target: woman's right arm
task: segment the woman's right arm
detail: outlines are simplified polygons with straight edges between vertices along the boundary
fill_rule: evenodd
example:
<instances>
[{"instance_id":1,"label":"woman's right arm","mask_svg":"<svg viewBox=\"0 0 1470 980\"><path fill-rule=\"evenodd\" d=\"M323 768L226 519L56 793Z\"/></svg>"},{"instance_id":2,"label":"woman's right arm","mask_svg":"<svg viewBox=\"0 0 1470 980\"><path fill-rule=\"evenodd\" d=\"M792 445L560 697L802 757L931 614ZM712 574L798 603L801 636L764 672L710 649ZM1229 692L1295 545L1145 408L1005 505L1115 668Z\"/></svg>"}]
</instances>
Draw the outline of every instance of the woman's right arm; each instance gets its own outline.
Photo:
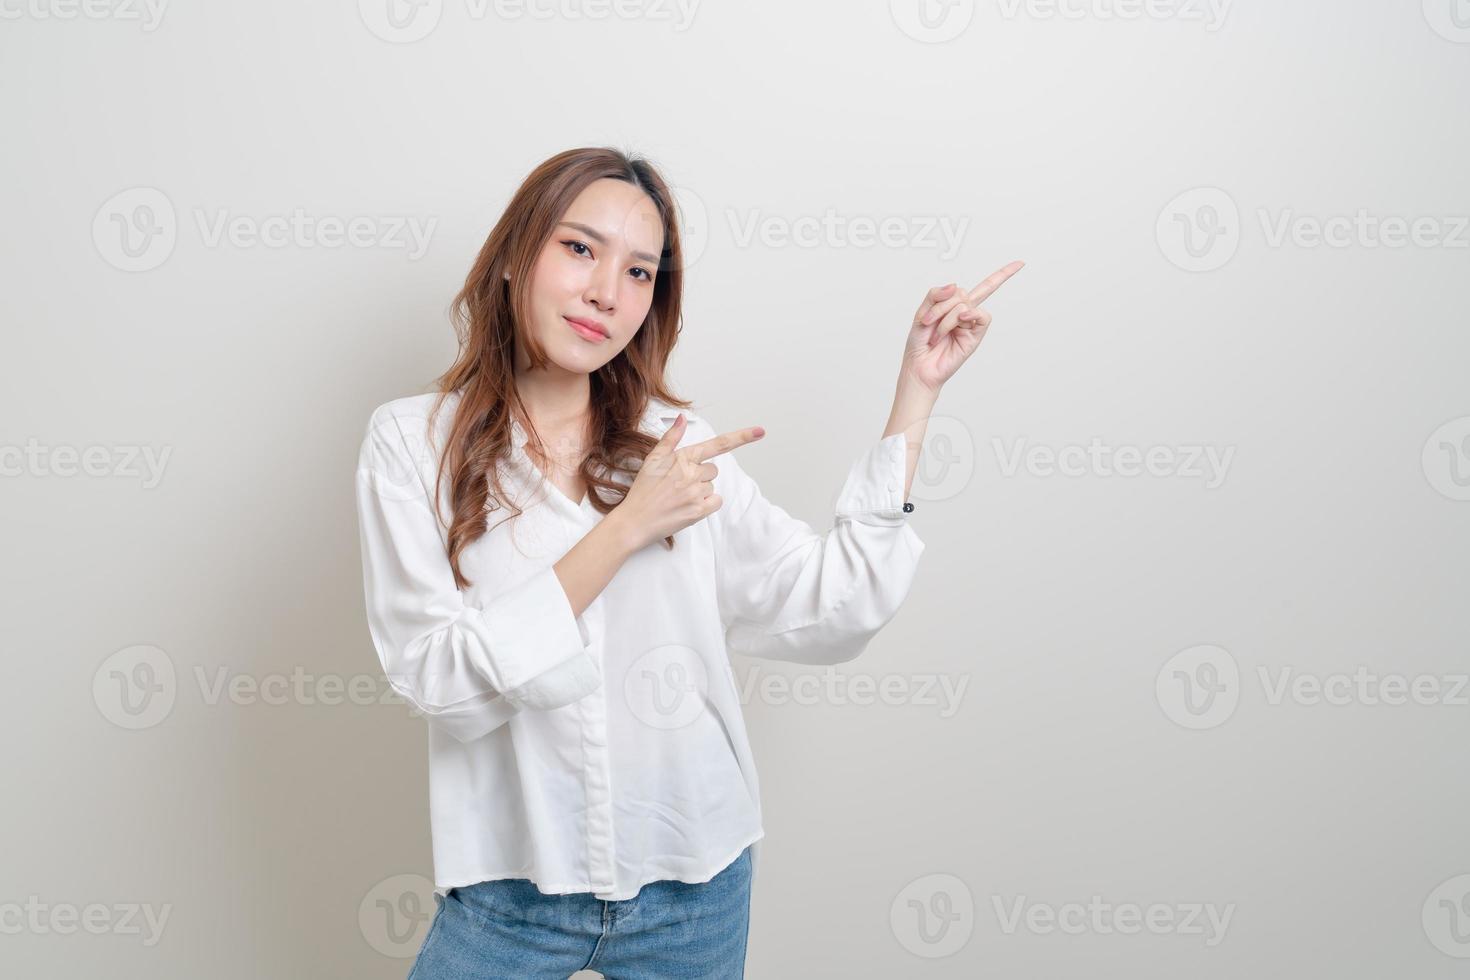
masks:
<instances>
[{"instance_id":1,"label":"woman's right arm","mask_svg":"<svg viewBox=\"0 0 1470 980\"><path fill-rule=\"evenodd\" d=\"M357 498L368 629L391 687L430 721L463 742L484 736L523 710L559 708L587 696L603 682L582 614L630 556L646 545L707 516L720 500L708 497L713 466L700 461L760 437L761 429L727 433L681 455L673 453L684 426L673 426L646 457L625 499L557 561L478 605L467 604L453 577L441 524L433 509L428 489L434 485L435 455L425 451L425 420L412 414L399 418L388 404L374 412L361 448L357 470Z\"/></svg>"},{"instance_id":2,"label":"woman's right arm","mask_svg":"<svg viewBox=\"0 0 1470 980\"><path fill-rule=\"evenodd\" d=\"M386 405L372 415L361 449L355 478L368 627L383 670L394 691L436 725L463 742L478 738L502 725L520 711L561 707L583 698L603 683L599 664L589 648L590 636L581 615L637 547L627 524L608 515L557 562L477 605L466 602L452 575L440 522L433 512L427 488L434 485L427 453L409 450L422 439L423 418L397 418Z\"/></svg>"},{"instance_id":3,"label":"woman's right arm","mask_svg":"<svg viewBox=\"0 0 1470 980\"><path fill-rule=\"evenodd\" d=\"M633 529L625 526L624 516L616 508L607 515L553 566L575 615L579 617L609 583L623 563L643 545Z\"/></svg>"}]
</instances>

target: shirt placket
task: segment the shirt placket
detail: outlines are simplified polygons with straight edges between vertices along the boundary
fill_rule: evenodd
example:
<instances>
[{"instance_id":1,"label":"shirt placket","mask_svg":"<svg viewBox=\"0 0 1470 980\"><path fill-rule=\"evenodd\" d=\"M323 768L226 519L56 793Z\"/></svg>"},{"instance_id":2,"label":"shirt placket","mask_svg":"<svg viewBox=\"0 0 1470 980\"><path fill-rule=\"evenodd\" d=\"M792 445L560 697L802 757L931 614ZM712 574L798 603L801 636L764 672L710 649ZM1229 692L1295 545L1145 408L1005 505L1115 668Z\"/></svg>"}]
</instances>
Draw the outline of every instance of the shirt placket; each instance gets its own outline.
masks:
<instances>
[{"instance_id":1,"label":"shirt placket","mask_svg":"<svg viewBox=\"0 0 1470 980\"><path fill-rule=\"evenodd\" d=\"M615 858L612 795L613 791L611 761L608 749L607 683L578 702L581 722L584 785L586 796L586 839L590 891L609 892L615 888ZM513 423L514 443L526 480L545 493L544 503L559 517L567 533L566 545L569 550L600 521L601 516L590 503L590 496L579 506L571 502L542 476L524 451L524 429ZM603 604L599 594L582 614L605 679L606 670L603 646Z\"/></svg>"},{"instance_id":2,"label":"shirt placket","mask_svg":"<svg viewBox=\"0 0 1470 980\"><path fill-rule=\"evenodd\" d=\"M594 892L612 891L615 885L615 864L611 762L608 750L607 687L606 682L581 701L585 783L587 800L586 821L586 837L590 886ZM597 638L601 636L601 607L596 610L596 624L589 624Z\"/></svg>"},{"instance_id":3,"label":"shirt placket","mask_svg":"<svg viewBox=\"0 0 1470 980\"><path fill-rule=\"evenodd\" d=\"M615 886L615 854L612 797L613 789L611 760L608 748L608 713L605 653L602 642L604 621L602 597L598 595L584 612L592 642L605 680L589 695L580 700L584 784L586 796L586 840L590 889L595 892L612 891ZM586 534L595 522L583 514L582 519L573 523L579 534Z\"/></svg>"}]
</instances>

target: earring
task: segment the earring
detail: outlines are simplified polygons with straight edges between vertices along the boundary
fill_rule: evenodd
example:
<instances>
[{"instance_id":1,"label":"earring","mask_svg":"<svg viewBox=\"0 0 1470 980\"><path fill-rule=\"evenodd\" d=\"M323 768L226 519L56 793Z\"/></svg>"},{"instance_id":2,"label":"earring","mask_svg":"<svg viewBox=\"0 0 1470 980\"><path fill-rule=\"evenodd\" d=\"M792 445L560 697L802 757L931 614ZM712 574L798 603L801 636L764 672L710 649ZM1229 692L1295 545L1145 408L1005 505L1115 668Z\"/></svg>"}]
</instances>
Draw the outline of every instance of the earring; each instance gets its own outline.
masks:
<instances>
[{"instance_id":1,"label":"earring","mask_svg":"<svg viewBox=\"0 0 1470 980\"><path fill-rule=\"evenodd\" d=\"M508 282L511 278L510 274L508 271L504 273L504 279Z\"/></svg>"}]
</instances>

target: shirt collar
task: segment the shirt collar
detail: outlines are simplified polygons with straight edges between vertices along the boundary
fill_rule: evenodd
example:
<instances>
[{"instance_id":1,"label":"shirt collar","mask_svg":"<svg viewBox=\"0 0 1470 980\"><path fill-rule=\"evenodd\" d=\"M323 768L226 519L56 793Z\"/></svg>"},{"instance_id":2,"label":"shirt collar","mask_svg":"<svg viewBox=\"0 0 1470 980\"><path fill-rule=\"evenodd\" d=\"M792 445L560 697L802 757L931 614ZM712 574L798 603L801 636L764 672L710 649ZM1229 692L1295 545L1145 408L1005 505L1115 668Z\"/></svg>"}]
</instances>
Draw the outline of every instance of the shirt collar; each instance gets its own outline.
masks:
<instances>
[{"instance_id":1,"label":"shirt collar","mask_svg":"<svg viewBox=\"0 0 1470 980\"><path fill-rule=\"evenodd\" d=\"M676 419L678 412L652 398L642 417L645 429L651 426L655 435L661 436ZM528 441L528 434L517 418L511 419L511 443L514 449L522 449Z\"/></svg>"},{"instance_id":2,"label":"shirt collar","mask_svg":"<svg viewBox=\"0 0 1470 980\"><path fill-rule=\"evenodd\" d=\"M519 420L512 418L511 425L511 438L512 446L517 449L522 449L528 440L528 435Z\"/></svg>"}]
</instances>

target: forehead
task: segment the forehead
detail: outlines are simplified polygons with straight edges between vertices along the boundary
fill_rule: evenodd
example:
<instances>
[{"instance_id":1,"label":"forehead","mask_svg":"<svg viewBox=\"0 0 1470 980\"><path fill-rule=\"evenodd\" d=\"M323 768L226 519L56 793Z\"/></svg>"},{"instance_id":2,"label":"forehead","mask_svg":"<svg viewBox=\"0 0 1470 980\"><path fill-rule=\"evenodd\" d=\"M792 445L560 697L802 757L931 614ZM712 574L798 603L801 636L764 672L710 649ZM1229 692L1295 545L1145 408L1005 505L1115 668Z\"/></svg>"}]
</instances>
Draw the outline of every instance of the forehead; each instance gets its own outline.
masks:
<instances>
[{"instance_id":1,"label":"forehead","mask_svg":"<svg viewBox=\"0 0 1470 980\"><path fill-rule=\"evenodd\" d=\"M587 226L615 244L621 242L631 250L649 252L657 256L663 246L663 225L656 205L646 192L626 181L610 178L603 178L593 182L583 189L568 208L561 220Z\"/></svg>"}]
</instances>

